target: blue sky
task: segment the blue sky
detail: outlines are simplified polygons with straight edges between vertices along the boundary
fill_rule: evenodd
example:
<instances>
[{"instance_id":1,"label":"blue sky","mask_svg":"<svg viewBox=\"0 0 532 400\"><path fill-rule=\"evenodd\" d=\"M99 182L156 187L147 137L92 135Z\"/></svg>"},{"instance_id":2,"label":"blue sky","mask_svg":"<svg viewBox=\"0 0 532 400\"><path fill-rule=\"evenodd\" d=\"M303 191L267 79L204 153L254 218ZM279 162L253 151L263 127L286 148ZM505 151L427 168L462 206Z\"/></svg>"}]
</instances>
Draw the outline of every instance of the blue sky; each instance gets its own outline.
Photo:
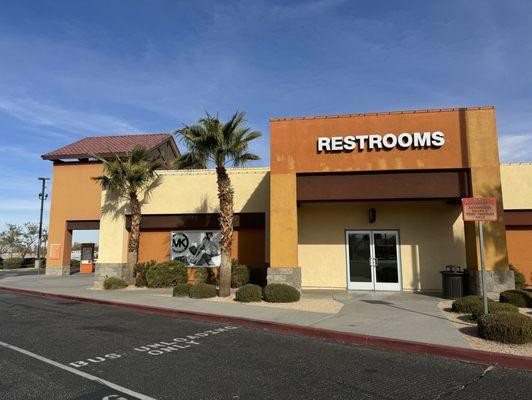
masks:
<instances>
[{"instance_id":1,"label":"blue sky","mask_svg":"<svg viewBox=\"0 0 532 400\"><path fill-rule=\"evenodd\" d=\"M0 34L0 223L38 220L38 176L51 176L51 163L39 159L41 154L88 135L169 131L196 120L206 110L227 117L237 109L247 112L250 124L263 132L263 137L253 148L263 158L259 165L269 164L269 117L351 113L476 105L496 105L502 160L508 162L532 161L532 3L528 1L341 1L217 1L99 0L85 1L59 0L0 0Z\"/></svg>"}]
</instances>

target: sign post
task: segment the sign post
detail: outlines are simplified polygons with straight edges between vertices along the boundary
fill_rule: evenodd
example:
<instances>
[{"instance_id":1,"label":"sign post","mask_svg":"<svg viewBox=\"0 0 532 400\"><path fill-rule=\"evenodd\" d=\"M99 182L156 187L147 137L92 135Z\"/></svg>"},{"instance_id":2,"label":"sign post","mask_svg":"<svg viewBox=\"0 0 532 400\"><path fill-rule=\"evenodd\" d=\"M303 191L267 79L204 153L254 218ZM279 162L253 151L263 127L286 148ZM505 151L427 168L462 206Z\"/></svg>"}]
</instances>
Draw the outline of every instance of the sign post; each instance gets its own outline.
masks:
<instances>
[{"instance_id":1,"label":"sign post","mask_svg":"<svg viewBox=\"0 0 532 400\"><path fill-rule=\"evenodd\" d=\"M484 244L483 225L484 221L497 221L497 213L496 198L462 198L462 212L464 221L473 221L478 224L480 245L482 290L484 315L488 314L487 281L486 265Z\"/></svg>"}]
</instances>

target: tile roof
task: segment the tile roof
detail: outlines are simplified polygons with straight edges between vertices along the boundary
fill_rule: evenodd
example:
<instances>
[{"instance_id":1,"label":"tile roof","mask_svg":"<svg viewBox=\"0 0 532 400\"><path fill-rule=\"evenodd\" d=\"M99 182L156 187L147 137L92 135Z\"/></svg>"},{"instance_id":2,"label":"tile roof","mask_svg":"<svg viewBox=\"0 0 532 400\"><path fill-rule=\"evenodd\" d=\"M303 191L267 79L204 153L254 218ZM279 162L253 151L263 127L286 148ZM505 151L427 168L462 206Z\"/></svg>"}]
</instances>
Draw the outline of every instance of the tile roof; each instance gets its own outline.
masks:
<instances>
[{"instance_id":1,"label":"tile roof","mask_svg":"<svg viewBox=\"0 0 532 400\"><path fill-rule=\"evenodd\" d=\"M43 155L42 158L46 160L76 159L81 158L89 158L95 155L102 157L109 155L116 154L120 156L128 155L136 146L144 147L147 151L151 151L168 140L172 140L172 134L168 133L161 133L159 134L137 134L109 136L87 137L65 146Z\"/></svg>"}]
</instances>

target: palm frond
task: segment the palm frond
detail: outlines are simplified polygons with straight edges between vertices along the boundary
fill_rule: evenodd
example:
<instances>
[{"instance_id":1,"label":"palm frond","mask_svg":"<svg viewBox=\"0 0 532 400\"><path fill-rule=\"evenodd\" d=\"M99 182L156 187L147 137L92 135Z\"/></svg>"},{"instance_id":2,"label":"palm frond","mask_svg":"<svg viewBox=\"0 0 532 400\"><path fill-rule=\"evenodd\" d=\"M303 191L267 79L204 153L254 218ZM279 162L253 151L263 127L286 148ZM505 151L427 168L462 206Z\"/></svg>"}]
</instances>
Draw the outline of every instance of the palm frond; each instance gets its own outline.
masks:
<instances>
[{"instance_id":1,"label":"palm frond","mask_svg":"<svg viewBox=\"0 0 532 400\"><path fill-rule=\"evenodd\" d=\"M245 162L260 159L257 155L251 154L248 150L249 142L261 136L261 133L246 126L245 113L236 111L226 123L221 122L218 117L208 113L194 125L187 125L176 132L180 140L185 146L188 151L176 160L177 168L205 168L211 163L218 167L231 163L235 166L242 166Z\"/></svg>"},{"instance_id":2,"label":"palm frond","mask_svg":"<svg viewBox=\"0 0 532 400\"><path fill-rule=\"evenodd\" d=\"M103 175L91 178L99 182L102 188L113 193L122 198L129 199L132 194L138 195L156 181L158 177L157 170L161 167L161 163L149 156L145 149L138 147L133 150L125 159L121 159L117 154L110 158L94 157L103 163Z\"/></svg>"}]
</instances>

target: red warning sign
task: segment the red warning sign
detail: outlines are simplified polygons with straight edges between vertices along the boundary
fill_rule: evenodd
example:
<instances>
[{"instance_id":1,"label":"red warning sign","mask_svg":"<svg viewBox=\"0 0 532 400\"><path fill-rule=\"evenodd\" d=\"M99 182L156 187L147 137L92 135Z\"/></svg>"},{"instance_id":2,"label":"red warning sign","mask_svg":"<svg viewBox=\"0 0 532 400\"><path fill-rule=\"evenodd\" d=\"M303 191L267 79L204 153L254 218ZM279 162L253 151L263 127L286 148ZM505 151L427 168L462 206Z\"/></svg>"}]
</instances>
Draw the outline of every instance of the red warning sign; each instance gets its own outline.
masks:
<instances>
[{"instance_id":1,"label":"red warning sign","mask_svg":"<svg viewBox=\"0 0 532 400\"><path fill-rule=\"evenodd\" d=\"M463 221L497 221L497 206L495 198L480 198L474 197L472 198L462 198L462 205Z\"/></svg>"}]
</instances>

